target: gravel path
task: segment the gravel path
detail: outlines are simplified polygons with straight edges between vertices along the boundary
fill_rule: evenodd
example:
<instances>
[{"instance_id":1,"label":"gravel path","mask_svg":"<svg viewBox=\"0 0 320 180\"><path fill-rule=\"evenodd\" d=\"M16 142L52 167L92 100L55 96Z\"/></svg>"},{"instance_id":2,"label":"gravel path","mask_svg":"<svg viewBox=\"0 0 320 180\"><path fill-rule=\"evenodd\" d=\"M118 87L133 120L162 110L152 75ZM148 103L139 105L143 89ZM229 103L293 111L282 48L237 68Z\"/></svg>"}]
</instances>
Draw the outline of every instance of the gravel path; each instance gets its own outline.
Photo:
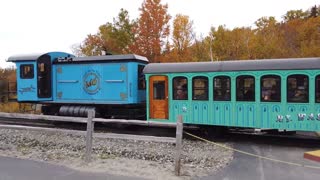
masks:
<instances>
[{"instance_id":1,"label":"gravel path","mask_svg":"<svg viewBox=\"0 0 320 180\"><path fill-rule=\"evenodd\" d=\"M178 177L174 176L174 163L175 145L170 143L166 143L143 141L139 141L116 139L94 138L93 145L93 161L87 165L84 164L83 157L85 150L85 137L81 135L73 135L66 133L40 132L35 131L17 130L0 129L0 151L1 155L23 158L49 162L67 166L78 170L96 172L105 172L110 174L141 177L151 179L190 179L207 175L212 173L226 166L232 160L233 154L232 152L204 142L183 139L182 176Z\"/></svg>"}]
</instances>

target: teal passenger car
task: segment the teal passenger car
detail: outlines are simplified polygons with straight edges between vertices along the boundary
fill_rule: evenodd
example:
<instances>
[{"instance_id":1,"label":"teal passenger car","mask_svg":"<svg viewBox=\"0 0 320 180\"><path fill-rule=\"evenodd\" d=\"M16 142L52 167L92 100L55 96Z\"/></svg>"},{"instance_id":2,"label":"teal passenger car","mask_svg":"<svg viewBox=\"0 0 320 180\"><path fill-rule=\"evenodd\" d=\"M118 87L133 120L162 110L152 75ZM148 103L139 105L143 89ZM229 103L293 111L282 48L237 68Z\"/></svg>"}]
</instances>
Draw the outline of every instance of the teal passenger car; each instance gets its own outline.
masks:
<instances>
[{"instance_id":1,"label":"teal passenger car","mask_svg":"<svg viewBox=\"0 0 320 180\"><path fill-rule=\"evenodd\" d=\"M148 121L170 122L174 123L178 115L182 115L185 124L251 128L302 131L320 131L320 58L301 58L297 59L246 60L240 61L206 62L182 63L158 63L148 64L144 70L147 82L147 117Z\"/></svg>"}]
</instances>

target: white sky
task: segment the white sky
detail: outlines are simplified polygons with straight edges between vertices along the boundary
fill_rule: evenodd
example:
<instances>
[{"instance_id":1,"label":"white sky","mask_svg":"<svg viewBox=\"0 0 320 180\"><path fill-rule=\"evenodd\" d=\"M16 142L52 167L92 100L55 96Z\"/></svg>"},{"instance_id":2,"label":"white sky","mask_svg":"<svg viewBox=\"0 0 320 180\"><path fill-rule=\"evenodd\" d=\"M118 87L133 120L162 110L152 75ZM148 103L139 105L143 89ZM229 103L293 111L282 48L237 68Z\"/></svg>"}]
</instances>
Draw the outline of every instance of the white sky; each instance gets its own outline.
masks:
<instances>
[{"instance_id":1,"label":"white sky","mask_svg":"<svg viewBox=\"0 0 320 180\"><path fill-rule=\"evenodd\" d=\"M71 46L82 42L88 34L93 34L97 32L99 26L107 22L112 22L112 19L117 16L121 8L128 10L131 19L138 17L140 13L138 10L141 6L143 0L1 0L0 5L0 66L5 67L10 65L4 61L10 56L17 54L24 54L55 51L62 51L71 53ZM263 16L275 16L279 22L282 16L289 10L301 9L306 10L312 6L320 4L319 0L219 0L162 0L162 3L168 3L169 9L169 14L173 17L179 13L189 16L194 23L194 29L198 36L201 34L205 36L209 31L211 26L217 27L220 25L225 25L229 28L248 26L253 26L254 21Z\"/></svg>"}]
</instances>

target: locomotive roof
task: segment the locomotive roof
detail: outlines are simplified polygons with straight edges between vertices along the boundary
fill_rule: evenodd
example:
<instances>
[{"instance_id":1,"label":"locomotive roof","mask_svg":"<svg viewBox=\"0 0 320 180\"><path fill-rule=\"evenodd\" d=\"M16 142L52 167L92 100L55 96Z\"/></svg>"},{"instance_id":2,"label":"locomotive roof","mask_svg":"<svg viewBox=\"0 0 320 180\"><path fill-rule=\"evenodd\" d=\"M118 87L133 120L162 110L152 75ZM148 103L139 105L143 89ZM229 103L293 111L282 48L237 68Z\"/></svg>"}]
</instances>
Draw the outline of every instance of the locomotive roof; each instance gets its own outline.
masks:
<instances>
[{"instance_id":1,"label":"locomotive roof","mask_svg":"<svg viewBox=\"0 0 320 180\"><path fill-rule=\"evenodd\" d=\"M251 60L225 61L211 62L199 62L177 63L153 63L149 64L145 67L143 72L146 74L157 73L167 73L198 72L210 72L233 71L245 71L268 70L292 70L297 69L295 70L302 69L320 69L320 57L316 58L299 58L277 59L273 59Z\"/></svg>"},{"instance_id":2,"label":"locomotive roof","mask_svg":"<svg viewBox=\"0 0 320 180\"><path fill-rule=\"evenodd\" d=\"M7 60L8 62L23 61L32 61L36 60L42 55L44 54L42 53L35 53L33 54L17 55L10 56Z\"/></svg>"},{"instance_id":3,"label":"locomotive roof","mask_svg":"<svg viewBox=\"0 0 320 180\"><path fill-rule=\"evenodd\" d=\"M49 56L53 55L54 57L59 56L68 56L69 58L73 57L73 55L68 53L56 51L52 51L54 52L41 53L25 54L15 55L11 56L6 60L9 62L14 62L21 61L19 62L28 61L34 61L38 60L41 56L46 55L51 55Z\"/></svg>"},{"instance_id":4,"label":"locomotive roof","mask_svg":"<svg viewBox=\"0 0 320 180\"><path fill-rule=\"evenodd\" d=\"M145 57L134 54L128 54L126 55L110 55L98 56L78 57L61 58L60 60L58 57L57 61L54 62L56 63L69 63L86 62L105 61L139 61L144 63L148 63L148 59ZM9 62L22 61L33 61L37 60L40 56L44 55L44 53L37 53L33 54L21 55L16 55L9 57L7 61Z\"/></svg>"},{"instance_id":5,"label":"locomotive roof","mask_svg":"<svg viewBox=\"0 0 320 180\"><path fill-rule=\"evenodd\" d=\"M148 59L145 57L134 54L128 54L124 55L112 55L94 56L80 57L76 57L69 59L65 60L63 59L59 59L54 63L78 63L95 62L112 62L117 61L115 62L122 61L131 61L129 62L136 61L146 63L148 63Z\"/></svg>"}]
</instances>

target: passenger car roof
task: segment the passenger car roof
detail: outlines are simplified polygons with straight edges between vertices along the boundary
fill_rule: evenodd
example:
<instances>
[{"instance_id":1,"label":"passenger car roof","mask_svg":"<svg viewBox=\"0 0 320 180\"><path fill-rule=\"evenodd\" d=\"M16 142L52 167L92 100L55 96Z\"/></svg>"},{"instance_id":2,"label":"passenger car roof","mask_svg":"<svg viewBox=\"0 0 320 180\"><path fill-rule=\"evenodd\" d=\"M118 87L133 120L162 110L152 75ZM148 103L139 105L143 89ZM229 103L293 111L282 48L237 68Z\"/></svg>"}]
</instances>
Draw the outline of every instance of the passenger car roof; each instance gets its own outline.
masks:
<instances>
[{"instance_id":1,"label":"passenger car roof","mask_svg":"<svg viewBox=\"0 0 320 180\"><path fill-rule=\"evenodd\" d=\"M143 72L146 74L157 73L171 73L194 72L213 72L236 71L245 71L268 70L287 70L310 69L320 69L320 57L316 58L299 58L277 59L250 60L227 61L209 62L199 62L177 63L153 63L149 64L145 67Z\"/></svg>"}]
</instances>

